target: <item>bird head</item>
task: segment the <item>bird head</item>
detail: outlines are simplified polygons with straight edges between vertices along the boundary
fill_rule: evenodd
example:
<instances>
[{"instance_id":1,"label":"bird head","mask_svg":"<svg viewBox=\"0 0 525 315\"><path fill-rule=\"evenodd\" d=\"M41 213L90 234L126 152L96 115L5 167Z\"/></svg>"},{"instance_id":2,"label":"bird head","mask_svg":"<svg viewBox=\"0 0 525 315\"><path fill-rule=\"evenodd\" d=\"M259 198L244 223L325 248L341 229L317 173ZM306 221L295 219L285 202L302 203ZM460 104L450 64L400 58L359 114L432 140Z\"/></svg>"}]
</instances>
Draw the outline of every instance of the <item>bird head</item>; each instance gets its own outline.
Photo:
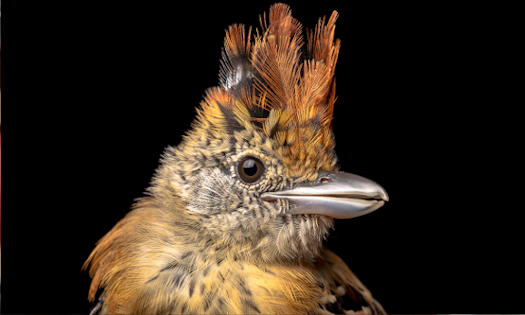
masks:
<instances>
[{"instance_id":1,"label":"bird head","mask_svg":"<svg viewBox=\"0 0 525 315\"><path fill-rule=\"evenodd\" d=\"M232 25L226 32L218 86L207 90L191 129L177 147L167 147L149 191L168 211L177 211L177 221L174 225L197 231L200 239L207 239L210 246L235 247L235 255L263 261L310 261L318 255L333 223L333 218L353 218L370 212L382 206L389 199L383 188L374 182L359 176L338 171L332 123L334 104L336 100L334 73L341 41L334 39L336 12L326 21L321 18L315 29L308 32L305 46L301 25L291 14L289 7L283 4L275 4L270 9L268 19L261 17L261 27L252 40L251 27L246 33L243 25Z\"/></svg>"}]
</instances>

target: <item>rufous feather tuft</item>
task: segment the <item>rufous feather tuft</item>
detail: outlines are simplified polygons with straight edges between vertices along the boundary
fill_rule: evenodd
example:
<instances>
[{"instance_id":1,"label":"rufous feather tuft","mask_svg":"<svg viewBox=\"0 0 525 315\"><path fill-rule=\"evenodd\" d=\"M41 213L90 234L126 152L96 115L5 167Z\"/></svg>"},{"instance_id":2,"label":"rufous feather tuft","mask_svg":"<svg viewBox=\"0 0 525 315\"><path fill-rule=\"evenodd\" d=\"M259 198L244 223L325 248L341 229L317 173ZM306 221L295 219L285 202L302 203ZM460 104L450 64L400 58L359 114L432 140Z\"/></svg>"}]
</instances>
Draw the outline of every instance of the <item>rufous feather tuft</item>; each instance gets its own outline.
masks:
<instances>
[{"instance_id":1,"label":"rufous feather tuft","mask_svg":"<svg viewBox=\"0 0 525 315\"><path fill-rule=\"evenodd\" d=\"M249 124L284 147L283 154L303 161L310 156L321 156L332 150L335 145L332 132L332 119L335 100L335 70L340 44L340 40L334 40L337 11L333 12L327 22L325 18L320 19L314 30L306 30L306 45L303 37L302 26L292 15L289 5L278 3L270 7L268 19L265 12L260 18L261 28L257 30L252 42L251 27L246 34L244 25L231 25L226 32L220 72L220 88L208 93L208 99L203 103L204 117L210 111L210 117L224 117L229 123L220 122L215 120L214 124L226 133L232 130L231 118L237 119L239 126L245 126L247 122L239 121L239 116L236 111L243 108L249 112ZM311 152L307 153L306 144ZM230 129L222 128L229 125Z\"/></svg>"}]
</instances>

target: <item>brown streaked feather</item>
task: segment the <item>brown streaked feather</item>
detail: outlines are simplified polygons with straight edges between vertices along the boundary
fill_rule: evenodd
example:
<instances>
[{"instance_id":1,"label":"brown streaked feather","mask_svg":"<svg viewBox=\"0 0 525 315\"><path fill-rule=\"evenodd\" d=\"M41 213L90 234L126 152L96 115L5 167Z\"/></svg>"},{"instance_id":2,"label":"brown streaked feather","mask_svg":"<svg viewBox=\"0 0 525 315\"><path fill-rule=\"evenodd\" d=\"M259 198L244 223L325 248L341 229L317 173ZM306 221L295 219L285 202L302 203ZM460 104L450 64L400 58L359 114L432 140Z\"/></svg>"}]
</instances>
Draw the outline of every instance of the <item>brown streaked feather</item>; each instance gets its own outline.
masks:
<instances>
[{"instance_id":1,"label":"brown streaked feather","mask_svg":"<svg viewBox=\"0 0 525 315\"><path fill-rule=\"evenodd\" d=\"M180 314L184 313L235 314L257 313L268 314L312 314L322 293L318 285L318 273L308 265L293 264L286 266L275 264L254 263L235 258L244 250L234 245L224 256L217 256L217 251L205 246L206 239L201 237L196 232L184 228L185 222L189 224L188 211L163 211L152 198L143 198L126 217L122 220L100 241L84 266L86 269L90 264L90 274L93 278L89 298L93 301L98 288L103 286L105 298L98 307L103 313L116 314ZM182 225L168 226L174 220L178 221ZM197 243L192 243L192 238L198 238Z\"/></svg>"},{"instance_id":2,"label":"brown streaked feather","mask_svg":"<svg viewBox=\"0 0 525 315\"><path fill-rule=\"evenodd\" d=\"M325 26L325 18L320 18L314 33L313 29L307 32L308 52L308 58L324 62L330 69L332 73L334 73L341 42L338 38L334 44L335 26L335 22L337 19L338 15L336 11L334 11L331 16L327 24Z\"/></svg>"},{"instance_id":3,"label":"brown streaked feather","mask_svg":"<svg viewBox=\"0 0 525 315\"><path fill-rule=\"evenodd\" d=\"M220 84L223 89L228 89L232 88L235 92L236 96L242 98L240 93L244 90L244 88L250 85L253 77L253 73L250 59L251 49L251 27L249 28L247 38L245 34L244 25L235 24L230 26L226 32L222 54L221 66L219 74L219 78ZM245 101L246 106L251 106L251 101Z\"/></svg>"},{"instance_id":4,"label":"brown streaked feather","mask_svg":"<svg viewBox=\"0 0 525 315\"><path fill-rule=\"evenodd\" d=\"M174 239L175 234L187 234L192 232L184 229L185 222L188 222L188 216L179 216L177 211L170 212L160 210L158 202L154 198L147 197L139 200L131 212L118 222L116 226L99 241L96 247L84 264L83 269L89 268L89 273L92 278L88 299L93 302L99 288L104 288L104 307L109 307L108 313L126 314L137 313L140 301L135 299L145 292L144 283L155 276L161 264L178 254L183 246L174 246L169 242ZM176 218L182 224L176 232L171 222Z\"/></svg>"},{"instance_id":5,"label":"brown streaked feather","mask_svg":"<svg viewBox=\"0 0 525 315\"><path fill-rule=\"evenodd\" d=\"M326 24L324 18L320 20L315 29L307 33L308 37L306 60L300 64L301 50L303 46L302 25L292 17L290 7L279 2L270 8L268 20L265 13L261 18L261 34L257 33L253 43L250 42L251 34L245 35L244 25L233 25L227 31L225 39L222 64L220 74L222 88L233 96L234 101L249 109L250 119L259 130L265 130L265 135L273 138L279 129L287 133L288 143L297 142L299 146L314 142L323 144L326 149L331 141L331 124L335 95L334 73L340 44L339 39L334 42L335 24L338 14L334 11ZM278 115L270 122L271 126L262 126L272 110ZM304 137L304 129L313 126L312 137ZM297 147L290 150L296 153L301 152Z\"/></svg>"},{"instance_id":6,"label":"brown streaked feather","mask_svg":"<svg viewBox=\"0 0 525 315\"><path fill-rule=\"evenodd\" d=\"M269 24L262 24L263 34L256 37L254 47L252 54L252 64L257 71L259 76L255 81L255 87L260 94L266 95L266 101L268 106L273 109L295 108L297 105L297 87L301 73L301 65L299 64L300 54L300 49L303 44L301 33L302 32L300 23L292 17L291 12L288 6L283 4L276 4L270 8L269 20Z\"/></svg>"},{"instance_id":7,"label":"brown streaked feather","mask_svg":"<svg viewBox=\"0 0 525 315\"><path fill-rule=\"evenodd\" d=\"M330 305L336 309L345 309L348 311L353 310L358 314L387 314L380 303L375 300L370 292L350 269L342 259L330 250L325 249L322 255L322 259L317 262L318 270L325 275L321 277L324 279L332 279L336 282L330 283L329 281L325 284L331 287L329 289L338 299ZM344 290L342 295L337 293L339 286Z\"/></svg>"}]
</instances>

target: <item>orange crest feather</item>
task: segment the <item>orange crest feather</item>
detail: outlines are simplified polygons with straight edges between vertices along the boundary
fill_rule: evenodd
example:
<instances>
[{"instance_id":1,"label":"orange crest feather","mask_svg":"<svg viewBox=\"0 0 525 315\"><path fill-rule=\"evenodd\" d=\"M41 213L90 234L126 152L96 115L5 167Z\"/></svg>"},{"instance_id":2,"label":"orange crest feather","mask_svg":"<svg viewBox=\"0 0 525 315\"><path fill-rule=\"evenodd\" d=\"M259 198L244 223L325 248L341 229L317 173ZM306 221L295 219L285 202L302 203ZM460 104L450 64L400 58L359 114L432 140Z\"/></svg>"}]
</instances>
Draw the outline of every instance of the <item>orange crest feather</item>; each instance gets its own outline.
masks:
<instances>
[{"instance_id":1,"label":"orange crest feather","mask_svg":"<svg viewBox=\"0 0 525 315\"><path fill-rule=\"evenodd\" d=\"M267 137L274 139L279 146L284 147L285 155L303 160L313 155L327 155L335 147L331 125L335 100L335 82L334 73L341 41L334 40L335 24L338 14L334 11L325 25L325 18L320 19L315 29L307 32L307 45L303 45L302 26L291 14L290 7L279 2L270 8L268 22L265 14L260 19L262 31L258 30L253 42L251 40L251 27L246 35L244 25L233 24L226 32L220 72L220 87L208 91L203 107L203 115L217 118L222 117L228 124L214 119L215 123L211 123L220 132L231 133L233 128L232 119L238 122L240 128L249 122Z\"/></svg>"}]
</instances>

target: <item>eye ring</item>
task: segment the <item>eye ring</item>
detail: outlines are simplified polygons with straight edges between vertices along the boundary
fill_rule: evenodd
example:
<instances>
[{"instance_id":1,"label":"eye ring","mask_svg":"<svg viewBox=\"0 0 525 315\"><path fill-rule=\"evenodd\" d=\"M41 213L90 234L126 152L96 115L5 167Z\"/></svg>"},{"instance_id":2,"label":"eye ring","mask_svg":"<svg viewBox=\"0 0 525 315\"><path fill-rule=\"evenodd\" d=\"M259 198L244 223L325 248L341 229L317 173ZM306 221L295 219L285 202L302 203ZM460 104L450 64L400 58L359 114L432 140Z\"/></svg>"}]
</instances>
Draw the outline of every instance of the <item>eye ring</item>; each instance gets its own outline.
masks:
<instances>
[{"instance_id":1,"label":"eye ring","mask_svg":"<svg viewBox=\"0 0 525 315\"><path fill-rule=\"evenodd\" d=\"M246 184L254 184L258 182L262 178L264 174L266 169L264 164L261 159L253 155L246 155L239 160L235 169L236 169L237 174L241 181Z\"/></svg>"}]
</instances>

